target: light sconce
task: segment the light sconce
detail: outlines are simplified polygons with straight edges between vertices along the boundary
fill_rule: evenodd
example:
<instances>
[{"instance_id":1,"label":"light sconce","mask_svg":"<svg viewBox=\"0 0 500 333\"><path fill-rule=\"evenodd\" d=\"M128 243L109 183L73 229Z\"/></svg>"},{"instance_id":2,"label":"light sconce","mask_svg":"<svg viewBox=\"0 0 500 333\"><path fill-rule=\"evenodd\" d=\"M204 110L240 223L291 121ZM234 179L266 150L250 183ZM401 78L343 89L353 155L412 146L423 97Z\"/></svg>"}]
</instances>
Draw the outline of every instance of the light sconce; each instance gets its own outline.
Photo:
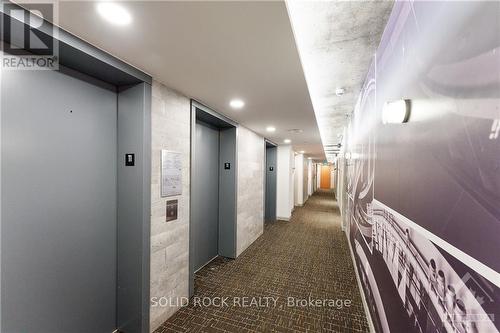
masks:
<instances>
[{"instance_id":1,"label":"light sconce","mask_svg":"<svg viewBox=\"0 0 500 333\"><path fill-rule=\"evenodd\" d=\"M408 122L410 117L411 111L411 100L407 99L401 99L399 100L391 101L384 104L382 112L382 122L385 124L397 124L404 123Z\"/></svg>"}]
</instances>

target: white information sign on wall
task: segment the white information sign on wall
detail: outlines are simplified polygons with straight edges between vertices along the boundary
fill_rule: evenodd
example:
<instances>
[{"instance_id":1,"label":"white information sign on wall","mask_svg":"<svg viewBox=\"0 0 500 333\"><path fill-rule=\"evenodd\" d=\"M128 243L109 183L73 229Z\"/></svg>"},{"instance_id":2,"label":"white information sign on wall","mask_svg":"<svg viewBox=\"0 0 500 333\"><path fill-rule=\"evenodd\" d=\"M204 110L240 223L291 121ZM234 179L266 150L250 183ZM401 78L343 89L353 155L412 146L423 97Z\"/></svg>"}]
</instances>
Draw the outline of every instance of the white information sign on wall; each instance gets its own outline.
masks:
<instances>
[{"instance_id":1,"label":"white information sign on wall","mask_svg":"<svg viewBox=\"0 0 500 333\"><path fill-rule=\"evenodd\" d=\"M182 194L182 168L181 153L167 150L161 150L161 196L164 197L178 195Z\"/></svg>"}]
</instances>

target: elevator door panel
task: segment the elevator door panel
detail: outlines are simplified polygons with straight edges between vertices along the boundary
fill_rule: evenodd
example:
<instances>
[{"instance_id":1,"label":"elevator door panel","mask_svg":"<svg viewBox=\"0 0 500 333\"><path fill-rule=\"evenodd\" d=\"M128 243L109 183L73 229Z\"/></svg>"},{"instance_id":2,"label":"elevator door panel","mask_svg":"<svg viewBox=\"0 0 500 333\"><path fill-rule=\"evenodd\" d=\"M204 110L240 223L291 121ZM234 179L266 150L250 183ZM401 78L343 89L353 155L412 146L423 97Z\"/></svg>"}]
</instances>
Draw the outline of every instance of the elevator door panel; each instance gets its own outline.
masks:
<instances>
[{"instance_id":1,"label":"elevator door panel","mask_svg":"<svg viewBox=\"0 0 500 333\"><path fill-rule=\"evenodd\" d=\"M31 332L48 333L68 332L80 333L110 333L115 329L116 285L116 197L117 96L115 92L55 71L3 71L1 96L2 156L2 252L2 324L1 333Z\"/></svg>"},{"instance_id":2,"label":"elevator door panel","mask_svg":"<svg viewBox=\"0 0 500 333\"><path fill-rule=\"evenodd\" d=\"M272 220L276 220L276 185L277 181L276 176L277 172L276 168L277 152L277 147L267 147L266 150L266 182L265 205L265 217L266 221Z\"/></svg>"},{"instance_id":3,"label":"elevator door panel","mask_svg":"<svg viewBox=\"0 0 500 333\"><path fill-rule=\"evenodd\" d=\"M196 271L207 263L218 254L218 217L219 205L218 201L219 179L219 130L200 122L196 122L195 165L195 178L197 182L194 195L193 217L194 249L194 270Z\"/></svg>"}]
</instances>

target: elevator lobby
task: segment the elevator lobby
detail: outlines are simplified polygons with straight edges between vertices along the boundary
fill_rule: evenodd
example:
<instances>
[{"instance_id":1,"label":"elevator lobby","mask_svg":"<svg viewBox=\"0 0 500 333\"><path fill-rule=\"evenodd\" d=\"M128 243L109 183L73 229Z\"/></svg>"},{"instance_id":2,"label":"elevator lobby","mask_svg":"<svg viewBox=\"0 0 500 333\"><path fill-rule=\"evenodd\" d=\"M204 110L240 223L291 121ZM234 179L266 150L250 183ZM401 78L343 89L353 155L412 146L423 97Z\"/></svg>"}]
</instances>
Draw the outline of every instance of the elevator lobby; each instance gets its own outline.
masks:
<instances>
[{"instance_id":1,"label":"elevator lobby","mask_svg":"<svg viewBox=\"0 0 500 333\"><path fill-rule=\"evenodd\" d=\"M0 333L189 333L193 332L248 333L350 332L393 333L500 333L500 10L500 0L445 1L407 0L248 1L0 0Z\"/></svg>"}]
</instances>

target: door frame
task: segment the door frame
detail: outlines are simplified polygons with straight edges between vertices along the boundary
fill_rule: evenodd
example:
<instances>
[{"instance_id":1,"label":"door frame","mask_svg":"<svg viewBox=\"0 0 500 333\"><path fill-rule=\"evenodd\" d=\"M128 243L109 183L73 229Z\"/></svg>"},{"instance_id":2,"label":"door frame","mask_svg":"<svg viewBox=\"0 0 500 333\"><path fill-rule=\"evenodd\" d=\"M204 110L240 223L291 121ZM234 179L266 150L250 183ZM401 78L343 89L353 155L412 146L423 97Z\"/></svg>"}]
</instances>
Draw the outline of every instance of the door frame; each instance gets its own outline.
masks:
<instances>
[{"instance_id":1,"label":"door frame","mask_svg":"<svg viewBox=\"0 0 500 333\"><path fill-rule=\"evenodd\" d=\"M192 227L192 222L194 207L194 203L193 194L196 189L196 174L195 170L196 160L196 131L197 109L203 112L205 119L199 119L206 123L222 126L226 125L229 127L234 127L236 132L235 137L235 141L234 180L235 185L234 192L234 242L234 258L236 257L237 251L237 230L236 226L237 216L237 193L238 185L237 181L238 177L238 123L191 98L190 121L190 184L189 207L190 214L189 223L189 267L188 271L189 279L188 283L189 297L194 296L194 276L195 274L194 259L193 260L195 246L194 241L194 231Z\"/></svg>"},{"instance_id":2,"label":"door frame","mask_svg":"<svg viewBox=\"0 0 500 333\"><path fill-rule=\"evenodd\" d=\"M265 138L264 139L264 168L263 187L264 191L263 192L263 205L264 209L263 220L263 226L265 226L266 216L266 203L267 181L267 146L270 145L276 148L276 163L275 167L276 177L277 178L278 167L277 158L277 153L278 145L269 139ZM276 214L277 206L276 208L277 202L277 198L275 201L275 220L277 220L277 212ZM277 193L277 188L276 191Z\"/></svg>"},{"instance_id":3,"label":"door frame","mask_svg":"<svg viewBox=\"0 0 500 333\"><path fill-rule=\"evenodd\" d=\"M321 172L320 179L320 188L323 189L331 189L331 182L332 180L331 169L332 171L331 166L330 164L322 164L320 168L320 174ZM322 186L323 182L325 179L323 179L324 169L325 169L328 168L328 181L329 183L327 188L325 188Z\"/></svg>"},{"instance_id":4,"label":"door frame","mask_svg":"<svg viewBox=\"0 0 500 333\"><path fill-rule=\"evenodd\" d=\"M117 160L117 252L116 315L116 329L129 331L129 325L133 325L133 330L144 333L149 333L150 305L150 243L151 179L151 93L152 77L145 73L49 22L45 20L39 28L30 27L24 22L25 30L36 30L38 35L55 41L58 46L58 60L62 70L68 68L76 74L81 73L113 85L117 88L118 137ZM124 167L125 161L124 152L135 153L135 167ZM16 20L10 16L4 5L0 7L0 18ZM8 2L8 7L27 12L24 8L16 4ZM5 43L10 43L9 36L0 36ZM134 258L126 254L133 250ZM0 312L0 331L2 326L2 317ZM119 290L123 290L123 297L119 296ZM121 219L119 215L128 217Z\"/></svg>"}]
</instances>

